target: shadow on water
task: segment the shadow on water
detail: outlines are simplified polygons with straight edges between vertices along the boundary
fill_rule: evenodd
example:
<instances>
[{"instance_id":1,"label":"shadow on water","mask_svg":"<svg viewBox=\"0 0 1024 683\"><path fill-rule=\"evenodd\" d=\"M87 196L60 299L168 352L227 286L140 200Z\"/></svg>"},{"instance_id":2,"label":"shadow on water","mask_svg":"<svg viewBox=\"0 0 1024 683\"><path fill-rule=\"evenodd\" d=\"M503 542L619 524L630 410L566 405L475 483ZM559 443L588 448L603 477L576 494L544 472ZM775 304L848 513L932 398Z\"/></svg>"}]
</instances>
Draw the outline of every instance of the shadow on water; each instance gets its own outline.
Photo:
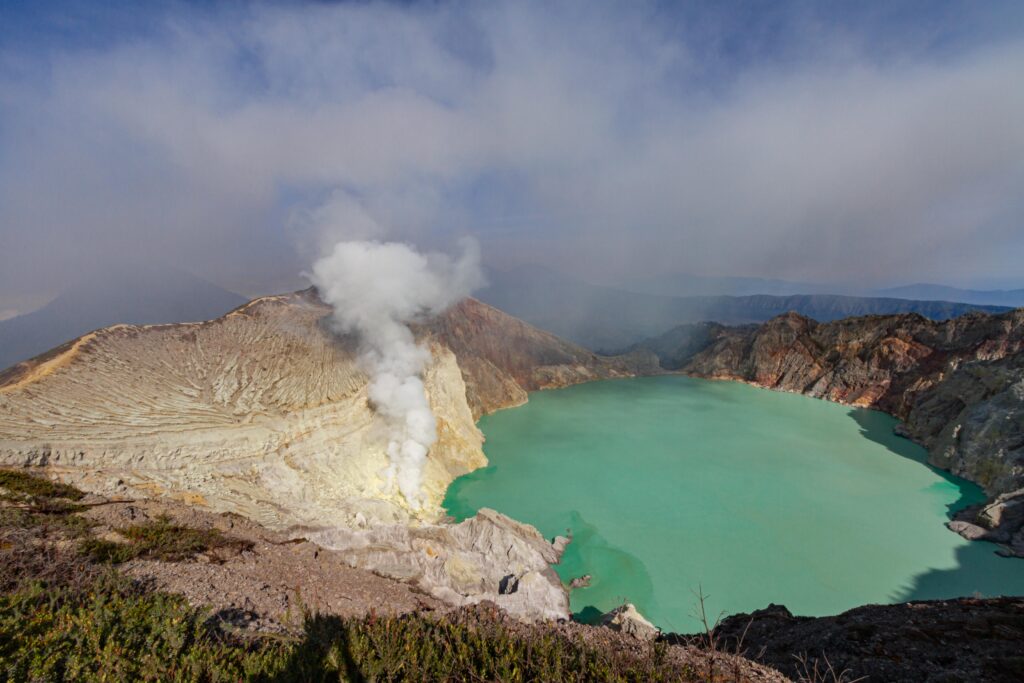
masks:
<instances>
[{"instance_id":1,"label":"shadow on water","mask_svg":"<svg viewBox=\"0 0 1024 683\"><path fill-rule=\"evenodd\" d=\"M956 566L948 569L929 569L913 577L908 585L889 597L894 603L916 600L944 599L965 596L995 597L1001 595L1024 595L1024 560L996 557L997 544L974 540L956 548L955 553ZM948 483L956 487L958 499L947 505L947 515L950 519L958 510L984 502L986 497L981 487L927 463L927 450L912 441L894 433L893 429L898 421L885 413L867 409L852 409L847 413L858 425L864 437L883 446L891 452L925 466Z\"/></svg>"},{"instance_id":2,"label":"shadow on water","mask_svg":"<svg viewBox=\"0 0 1024 683\"><path fill-rule=\"evenodd\" d=\"M958 498L954 502L947 504L947 517L952 519L955 513L966 507L984 502L986 497L980 486L956 476L945 470L936 467L927 462L927 449L912 441L896 434L893 430L898 423L896 419L880 411L861 408L854 408L847 413L858 425L862 436L887 448L890 452L923 465L947 482L956 487Z\"/></svg>"},{"instance_id":3,"label":"shadow on water","mask_svg":"<svg viewBox=\"0 0 1024 683\"><path fill-rule=\"evenodd\" d=\"M1012 595L1017 596L1024 595L1024 560L1017 558L994 557L997 545L982 541L971 541L955 550L956 567L949 569L930 569L914 577L907 586L890 597L893 602L938 599L966 596L995 597Z\"/></svg>"},{"instance_id":4,"label":"shadow on water","mask_svg":"<svg viewBox=\"0 0 1024 683\"><path fill-rule=\"evenodd\" d=\"M588 605L577 611L572 614L572 619L579 623L590 625L594 625L598 623L605 612L592 605Z\"/></svg>"}]
</instances>

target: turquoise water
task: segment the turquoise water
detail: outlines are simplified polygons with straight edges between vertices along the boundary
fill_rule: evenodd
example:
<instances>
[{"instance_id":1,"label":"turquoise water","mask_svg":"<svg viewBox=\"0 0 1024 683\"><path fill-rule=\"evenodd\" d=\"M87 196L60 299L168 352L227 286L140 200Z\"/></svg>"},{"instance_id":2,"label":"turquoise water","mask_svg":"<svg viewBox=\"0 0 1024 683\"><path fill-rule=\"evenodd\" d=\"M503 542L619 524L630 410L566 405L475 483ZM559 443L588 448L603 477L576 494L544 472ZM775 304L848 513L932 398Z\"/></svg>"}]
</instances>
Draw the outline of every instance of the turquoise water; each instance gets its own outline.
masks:
<instances>
[{"instance_id":1,"label":"turquoise water","mask_svg":"<svg viewBox=\"0 0 1024 683\"><path fill-rule=\"evenodd\" d=\"M862 604L965 595L1024 594L1024 560L997 557L992 544L970 543L943 527L950 510L985 498L978 487L927 466L923 449L892 434L893 419L881 413L732 383L671 376L597 382L561 390L532 393L528 404L481 419L490 466L459 478L449 489L445 507L459 520L486 506L537 526L548 538L570 529L574 538L557 570L563 580L591 573L592 586L572 591L572 607L583 619L629 600L662 629L694 631L696 593L706 594L708 618L781 603L797 614L830 615Z\"/></svg>"}]
</instances>

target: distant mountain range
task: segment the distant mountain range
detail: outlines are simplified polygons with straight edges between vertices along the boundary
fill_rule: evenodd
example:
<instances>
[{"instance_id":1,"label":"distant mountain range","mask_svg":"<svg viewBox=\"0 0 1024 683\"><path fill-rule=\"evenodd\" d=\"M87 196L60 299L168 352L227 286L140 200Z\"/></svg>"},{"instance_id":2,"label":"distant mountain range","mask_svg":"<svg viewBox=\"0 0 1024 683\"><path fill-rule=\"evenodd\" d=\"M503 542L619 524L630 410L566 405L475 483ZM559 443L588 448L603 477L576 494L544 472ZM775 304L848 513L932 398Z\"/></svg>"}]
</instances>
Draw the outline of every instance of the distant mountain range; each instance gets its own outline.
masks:
<instances>
[{"instance_id":1,"label":"distant mountain range","mask_svg":"<svg viewBox=\"0 0 1024 683\"><path fill-rule=\"evenodd\" d=\"M198 321L214 318L245 303L245 298L178 269L157 266L137 267L126 266L98 277L91 277L68 289L46 305L35 311L0 321L0 370L41 353L90 331L118 323L149 324Z\"/></svg>"},{"instance_id":2,"label":"distant mountain range","mask_svg":"<svg viewBox=\"0 0 1024 683\"><path fill-rule=\"evenodd\" d=\"M620 283L616 288L638 293L666 296L739 296L760 295L789 296L803 294L837 294L848 295L863 294L847 287L825 284L797 282L775 279L740 277L722 277L700 276L683 273L669 273L659 275L630 278Z\"/></svg>"},{"instance_id":3,"label":"distant mountain range","mask_svg":"<svg viewBox=\"0 0 1024 683\"><path fill-rule=\"evenodd\" d=\"M933 284L914 284L904 286L878 290L877 293L882 296L912 299L934 299L976 304L1007 306L1013 308L1024 307L1024 289L998 290L968 290Z\"/></svg>"},{"instance_id":4,"label":"distant mountain range","mask_svg":"<svg viewBox=\"0 0 1024 683\"><path fill-rule=\"evenodd\" d=\"M837 284L796 282L776 279L737 277L713 277L697 276L684 273L670 273L661 275L627 279L616 288L638 293L668 296L744 296L763 294L777 296L788 296L806 294L829 294L873 298L877 297L1015 307L1024 307L1024 288L1004 290L971 290L942 285L923 283L880 289L860 288Z\"/></svg>"},{"instance_id":5,"label":"distant mountain range","mask_svg":"<svg viewBox=\"0 0 1024 683\"><path fill-rule=\"evenodd\" d=\"M921 301L898 298L824 294L667 296L593 285L542 267L528 266L506 271L491 270L487 273L489 285L475 295L481 300L541 328L593 349L605 351L617 351L645 338L656 336L680 324L708 321L730 324L762 322L782 313L794 311L823 322L851 316L913 312L937 320L958 316L970 311L1003 312L1007 307L931 300ZM736 286L753 287L757 283L771 283L781 292L789 283L742 278L718 278L720 286L730 281Z\"/></svg>"},{"instance_id":6,"label":"distant mountain range","mask_svg":"<svg viewBox=\"0 0 1024 683\"><path fill-rule=\"evenodd\" d=\"M914 285L882 291L887 296L856 296L807 292L822 285L753 278L711 278L677 275L631 281L630 288L700 293L692 296L677 296L594 285L540 266L528 266L506 271L488 270L489 285L476 296L481 300L541 328L595 350L617 351L646 338L655 337L678 325L706 321L728 324L759 323L791 310L823 322L856 315L915 312L938 321L971 311L1002 312L1005 306L981 303L998 292L973 292L934 285ZM0 370L95 329L118 323L147 324L195 321L215 318L247 301L242 297L181 270L159 266L127 267L78 283L37 311L0 321ZM1006 305L1024 305L1012 291L1001 292ZM971 302L949 302L955 295L974 296ZM908 297L933 293L937 299L912 300Z\"/></svg>"}]
</instances>

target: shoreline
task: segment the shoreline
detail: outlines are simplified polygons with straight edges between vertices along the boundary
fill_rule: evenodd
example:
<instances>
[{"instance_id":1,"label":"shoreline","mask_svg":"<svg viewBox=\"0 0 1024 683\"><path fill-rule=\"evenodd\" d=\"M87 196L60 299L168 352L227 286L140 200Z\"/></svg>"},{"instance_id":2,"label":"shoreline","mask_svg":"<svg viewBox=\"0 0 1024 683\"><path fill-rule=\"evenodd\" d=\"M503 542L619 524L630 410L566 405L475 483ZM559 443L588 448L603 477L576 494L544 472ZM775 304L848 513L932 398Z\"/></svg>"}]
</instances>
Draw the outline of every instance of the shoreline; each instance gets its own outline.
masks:
<instances>
[{"instance_id":1,"label":"shoreline","mask_svg":"<svg viewBox=\"0 0 1024 683\"><path fill-rule=\"evenodd\" d=\"M977 484L964 477L959 476L944 468L939 467L929 462L929 452L922 444L899 433L899 427L904 424L900 419L888 412L874 407L853 404L846 402L832 400L796 391L781 389L776 389L753 382L725 377L702 377L685 372L676 371L660 373L656 375L640 375L630 378L609 378L609 380L622 379L642 379L648 377L678 377L692 380L719 381L726 381L735 382L754 388L807 397L814 399L819 399L827 403L854 409L865 410L880 414L894 421L894 426L891 431L892 435L913 444L921 450L920 455L915 457L905 455L901 457L908 457L915 462L931 470L949 481L958 485L968 484L972 487L977 487ZM958 514L974 505L973 501L969 499L963 502L957 501L946 515L946 526L948 530L956 533L956 529L951 528L949 524ZM574 577L565 576L562 581L563 585L571 597L577 586L572 586ZM966 541L975 540L985 540L989 543L993 553L1002 546L998 543L985 539L973 539L960 534ZM446 489L445 500L446 500L455 482ZM965 592L956 595L960 598L967 598L971 596ZM823 618L833 613L829 612L813 618ZM444 509L451 515L451 506L445 505ZM942 599L956 599L952 593ZM978 495L985 495L978 486ZM905 604L902 601L888 604ZM580 386L591 382L586 382L576 386ZM480 429L480 420L476 424ZM1007 557L1000 556L1001 561ZM539 389L536 391L544 391L547 389ZM455 520L459 517L450 517ZM577 618L574 612L573 619ZM849 608L855 609L856 605Z\"/></svg>"}]
</instances>

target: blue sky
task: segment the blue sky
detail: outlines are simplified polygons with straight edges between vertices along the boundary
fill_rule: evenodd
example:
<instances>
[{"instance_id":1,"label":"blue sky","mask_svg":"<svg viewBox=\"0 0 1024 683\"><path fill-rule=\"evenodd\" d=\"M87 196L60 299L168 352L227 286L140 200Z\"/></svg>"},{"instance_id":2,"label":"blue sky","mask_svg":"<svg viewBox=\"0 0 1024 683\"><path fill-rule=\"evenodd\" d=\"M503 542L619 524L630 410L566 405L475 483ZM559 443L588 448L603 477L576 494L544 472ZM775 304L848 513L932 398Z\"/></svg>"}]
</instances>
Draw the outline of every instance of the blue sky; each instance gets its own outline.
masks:
<instances>
[{"instance_id":1,"label":"blue sky","mask_svg":"<svg viewBox=\"0 0 1024 683\"><path fill-rule=\"evenodd\" d=\"M490 264L542 263L594 280L613 281L638 272L677 271L884 285L923 280L969 285L1024 285L1018 264L1024 255L1024 2L451 3L102 3L78 1L0 3L0 242L0 309L23 306L60 288L74 271L105 269L115 259L167 261L250 295L300 285L302 269L337 239L402 239L429 248L447 248L465 234L476 236Z\"/></svg>"}]
</instances>

